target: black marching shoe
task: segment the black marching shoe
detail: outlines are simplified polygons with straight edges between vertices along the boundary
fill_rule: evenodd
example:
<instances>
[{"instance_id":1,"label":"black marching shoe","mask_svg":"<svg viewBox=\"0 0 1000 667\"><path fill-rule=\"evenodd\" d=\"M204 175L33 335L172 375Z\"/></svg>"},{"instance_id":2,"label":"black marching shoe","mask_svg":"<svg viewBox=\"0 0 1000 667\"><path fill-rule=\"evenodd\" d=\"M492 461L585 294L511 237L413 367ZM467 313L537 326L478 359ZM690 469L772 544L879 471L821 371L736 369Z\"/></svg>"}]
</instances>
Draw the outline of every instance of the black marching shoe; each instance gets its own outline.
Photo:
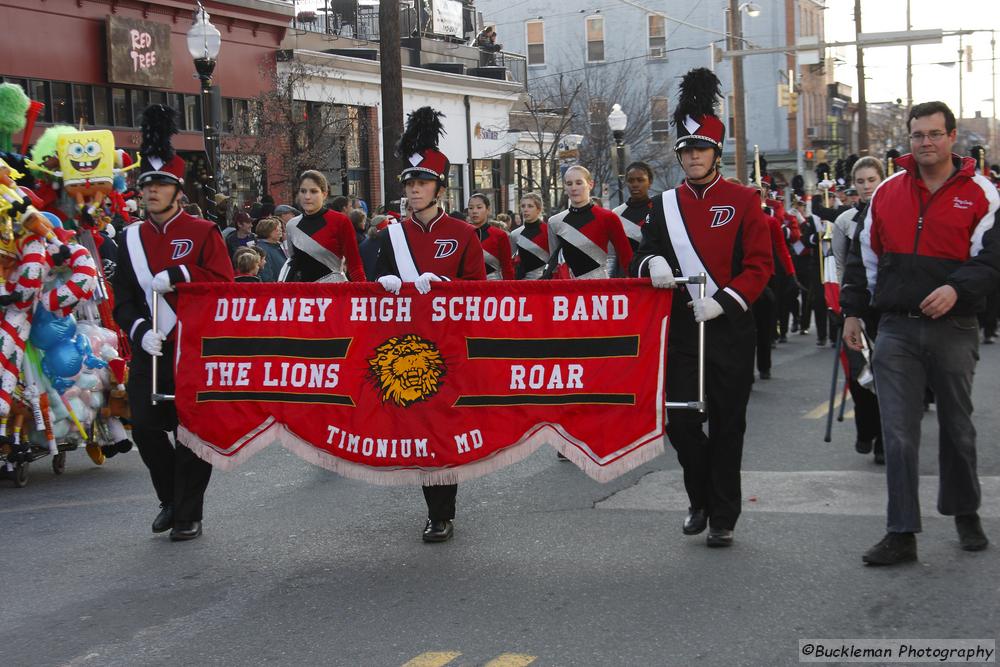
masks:
<instances>
[{"instance_id":1,"label":"black marching shoe","mask_svg":"<svg viewBox=\"0 0 1000 667\"><path fill-rule=\"evenodd\" d=\"M686 535L696 535L701 533L706 529L708 522L708 517L706 511L702 509L689 508L689 513L685 519L682 526L682 532Z\"/></svg>"},{"instance_id":2,"label":"black marching shoe","mask_svg":"<svg viewBox=\"0 0 1000 667\"><path fill-rule=\"evenodd\" d=\"M734 539L733 530L721 528L710 528L706 541L707 546L715 548L732 546Z\"/></svg>"},{"instance_id":3,"label":"black marching shoe","mask_svg":"<svg viewBox=\"0 0 1000 667\"><path fill-rule=\"evenodd\" d=\"M161 533L171 529L173 522L173 509L172 505L165 503L160 503L161 510L152 523L152 533Z\"/></svg>"},{"instance_id":4,"label":"black marching shoe","mask_svg":"<svg viewBox=\"0 0 1000 667\"><path fill-rule=\"evenodd\" d=\"M826 339L825 338L817 339L816 346L821 347L825 347L827 343Z\"/></svg>"},{"instance_id":5,"label":"black marching shoe","mask_svg":"<svg viewBox=\"0 0 1000 667\"><path fill-rule=\"evenodd\" d=\"M978 513L962 515L955 516L955 524L959 536L961 548L966 551L979 551L985 549L988 544L988 540L983 531Z\"/></svg>"},{"instance_id":6,"label":"black marching shoe","mask_svg":"<svg viewBox=\"0 0 1000 667\"><path fill-rule=\"evenodd\" d=\"M422 536L423 542L444 542L450 540L453 536L453 520L432 520L428 518Z\"/></svg>"},{"instance_id":7,"label":"black marching shoe","mask_svg":"<svg viewBox=\"0 0 1000 667\"><path fill-rule=\"evenodd\" d=\"M759 376L760 374L760 379L765 380L771 379L771 375L770 371L760 371Z\"/></svg>"},{"instance_id":8,"label":"black marching shoe","mask_svg":"<svg viewBox=\"0 0 1000 667\"><path fill-rule=\"evenodd\" d=\"M869 565L893 565L917 560L917 554L916 541L914 533L890 532L878 543L868 550L862 557L863 562Z\"/></svg>"},{"instance_id":9,"label":"black marching shoe","mask_svg":"<svg viewBox=\"0 0 1000 667\"><path fill-rule=\"evenodd\" d=\"M185 541L194 539L198 537L202 534L202 521L192 521L190 522L176 522L170 533L170 541Z\"/></svg>"},{"instance_id":10,"label":"black marching shoe","mask_svg":"<svg viewBox=\"0 0 1000 667\"><path fill-rule=\"evenodd\" d=\"M855 447L856 452L860 454L867 454L872 452L873 444L872 440L859 439L856 440Z\"/></svg>"}]
</instances>

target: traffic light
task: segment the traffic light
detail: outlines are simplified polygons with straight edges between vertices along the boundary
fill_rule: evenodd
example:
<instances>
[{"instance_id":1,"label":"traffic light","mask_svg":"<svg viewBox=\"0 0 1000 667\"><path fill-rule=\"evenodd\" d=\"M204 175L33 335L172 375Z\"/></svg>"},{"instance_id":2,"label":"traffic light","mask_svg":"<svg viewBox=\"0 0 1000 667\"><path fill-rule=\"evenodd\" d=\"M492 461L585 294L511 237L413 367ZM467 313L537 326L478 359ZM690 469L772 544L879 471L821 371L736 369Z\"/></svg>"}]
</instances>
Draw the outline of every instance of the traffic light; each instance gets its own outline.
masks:
<instances>
[{"instance_id":1,"label":"traffic light","mask_svg":"<svg viewBox=\"0 0 1000 667\"><path fill-rule=\"evenodd\" d=\"M798 107L798 92L791 92L789 95L789 111L796 114Z\"/></svg>"},{"instance_id":2,"label":"traffic light","mask_svg":"<svg viewBox=\"0 0 1000 667\"><path fill-rule=\"evenodd\" d=\"M815 156L815 152L812 150L805 150L804 152L804 156L805 160L811 162L814 160Z\"/></svg>"},{"instance_id":3,"label":"traffic light","mask_svg":"<svg viewBox=\"0 0 1000 667\"><path fill-rule=\"evenodd\" d=\"M782 83L777 83L778 95L778 100L777 105L780 107L788 107L790 104L790 97L788 87L787 85Z\"/></svg>"}]
</instances>

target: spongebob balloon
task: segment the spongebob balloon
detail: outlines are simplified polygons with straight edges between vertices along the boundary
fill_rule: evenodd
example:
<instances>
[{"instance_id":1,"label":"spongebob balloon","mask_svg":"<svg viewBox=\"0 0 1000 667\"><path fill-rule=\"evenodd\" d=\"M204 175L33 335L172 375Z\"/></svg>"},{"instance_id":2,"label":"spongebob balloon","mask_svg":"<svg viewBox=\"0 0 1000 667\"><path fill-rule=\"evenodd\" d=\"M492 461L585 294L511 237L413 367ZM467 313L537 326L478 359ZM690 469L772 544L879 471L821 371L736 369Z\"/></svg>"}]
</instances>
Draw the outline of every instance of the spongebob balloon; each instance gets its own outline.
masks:
<instances>
[{"instance_id":1,"label":"spongebob balloon","mask_svg":"<svg viewBox=\"0 0 1000 667\"><path fill-rule=\"evenodd\" d=\"M29 162L31 167L60 179L68 196L75 201L79 208L93 215L102 205L104 200L113 189L115 176L134 167L138 164L122 169L115 169L116 154L113 133L109 130L92 130L61 134L57 140L57 154L59 162L59 171L53 172Z\"/></svg>"}]
</instances>

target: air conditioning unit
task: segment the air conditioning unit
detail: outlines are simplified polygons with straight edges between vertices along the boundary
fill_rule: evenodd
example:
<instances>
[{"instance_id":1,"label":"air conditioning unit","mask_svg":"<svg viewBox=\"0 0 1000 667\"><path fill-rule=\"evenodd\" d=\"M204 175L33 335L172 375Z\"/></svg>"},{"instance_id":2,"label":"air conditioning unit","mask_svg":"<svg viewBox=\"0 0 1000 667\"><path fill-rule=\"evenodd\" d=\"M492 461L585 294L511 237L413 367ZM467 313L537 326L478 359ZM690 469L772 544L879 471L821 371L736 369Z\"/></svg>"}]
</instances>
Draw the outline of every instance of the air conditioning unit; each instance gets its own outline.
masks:
<instances>
[{"instance_id":1,"label":"air conditioning unit","mask_svg":"<svg viewBox=\"0 0 1000 667\"><path fill-rule=\"evenodd\" d=\"M664 58L666 54L664 47L651 47L649 50L649 58Z\"/></svg>"},{"instance_id":2,"label":"air conditioning unit","mask_svg":"<svg viewBox=\"0 0 1000 667\"><path fill-rule=\"evenodd\" d=\"M819 128L814 126L810 126L806 128L806 136L809 138L817 138L820 134Z\"/></svg>"}]
</instances>

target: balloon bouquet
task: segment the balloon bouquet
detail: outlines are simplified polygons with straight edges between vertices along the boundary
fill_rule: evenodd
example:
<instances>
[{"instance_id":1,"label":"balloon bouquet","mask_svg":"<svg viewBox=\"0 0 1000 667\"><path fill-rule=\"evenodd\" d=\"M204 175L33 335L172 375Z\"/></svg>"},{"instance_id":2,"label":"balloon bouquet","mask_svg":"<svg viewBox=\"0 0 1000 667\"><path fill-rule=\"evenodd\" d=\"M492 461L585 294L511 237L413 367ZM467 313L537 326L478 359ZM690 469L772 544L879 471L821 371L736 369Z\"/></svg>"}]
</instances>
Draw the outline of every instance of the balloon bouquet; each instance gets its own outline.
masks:
<instances>
[{"instance_id":1,"label":"balloon bouquet","mask_svg":"<svg viewBox=\"0 0 1000 667\"><path fill-rule=\"evenodd\" d=\"M14 473L16 485L24 486L28 462L52 453L54 470L59 474L65 465L65 451L84 444L89 457L99 466L108 457L132 448L123 418L127 420L127 406L123 406L127 343L111 317L111 295L98 262L95 237L109 218L108 211L121 203L111 195L114 181L123 171L121 153L114 150L111 131L83 132L64 127L57 129L54 155L36 155L31 159L9 151L0 151L0 468ZM4 131L19 131L12 119L23 118L31 103L17 85L4 83L0 87L0 147L11 148L9 138L4 146ZM31 187L36 177L46 180L42 192L61 191L69 207L65 225L48 202L39 197ZM57 171L45 165L60 165Z\"/></svg>"}]
</instances>

